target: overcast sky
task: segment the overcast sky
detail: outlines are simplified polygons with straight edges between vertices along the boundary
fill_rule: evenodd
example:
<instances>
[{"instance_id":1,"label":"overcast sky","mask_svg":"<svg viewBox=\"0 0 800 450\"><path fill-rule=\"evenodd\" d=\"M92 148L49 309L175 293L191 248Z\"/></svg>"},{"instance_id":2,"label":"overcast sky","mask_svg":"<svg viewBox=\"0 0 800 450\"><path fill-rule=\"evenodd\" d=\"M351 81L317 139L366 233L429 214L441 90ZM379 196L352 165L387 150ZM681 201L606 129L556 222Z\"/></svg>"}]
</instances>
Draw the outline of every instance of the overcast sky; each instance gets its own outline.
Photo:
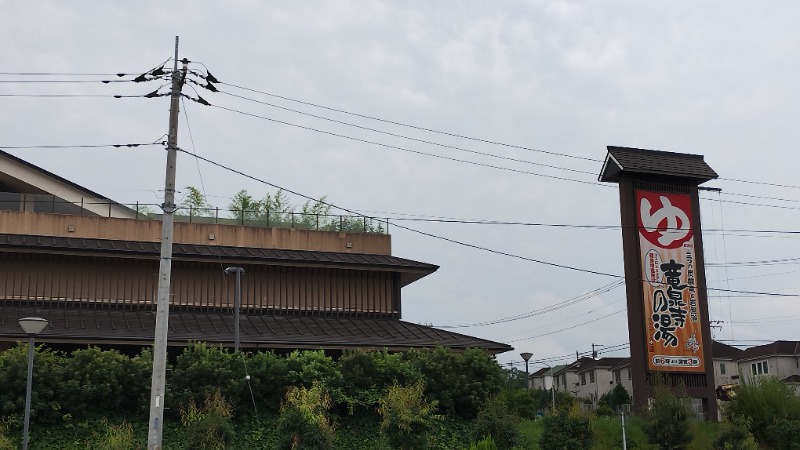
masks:
<instances>
[{"instance_id":1,"label":"overcast sky","mask_svg":"<svg viewBox=\"0 0 800 450\"><path fill-rule=\"evenodd\" d=\"M706 183L723 191L703 193L701 203L709 287L800 295L798 155L800 106L800 2L692 1L415 1L393 2L298 1L162 2L54 1L28 2L0 0L0 72L143 73L173 56L175 35L180 36L180 57L204 64L219 81L220 94L194 87L213 107L185 102L179 133L180 147L273 184L367 214L395 218L448 218L548 224L608 226L612 229L396 221L405 227L520 257L503 256L390 226L394 255L441 266L437 272L403 289L403 319L418 323L460 325L505 318L545 308L615 282L616 278L543 265L524 258L614 274L623 273L617 186L595 184L609 145L702 154L723 179ZM110 98L111 94L140 95L156 90L162 83L19 83L12 80L69 80L67 76L1 76L0 94L90 94L102 97L0 97L0 146L124 144L160 141L167 130L168 98ZM593 342L615 349L602 356L626 356L627 328L623 286L547 313L497 325L461 328L456 331L513 345L516 350L500 356L500 362L520 361L519 351L532 351L536 360L590 351ZM121 203L161 203L166 152L155 146L132 149L20 149L7 151ZM723 295L717 291L708 293L715 338L743 345L778 339L800 339L798 297ZM227 207L233 194L243 188L258 198L275 189L180 153L177 167L178 187L198 186L214 206ZM304 115L277 106L398 135L392 136ZM295 127L278 121L377 143L383 146ZM298 102L294 100L382 119L378 121ZM78 79L101 80L109 76L85 76ZM291 196L292 203L302 205L306 199ZM729 264L769 260L773 263ZM220 107L263 117L246 116Z\"/></svg>"}]
</instances>

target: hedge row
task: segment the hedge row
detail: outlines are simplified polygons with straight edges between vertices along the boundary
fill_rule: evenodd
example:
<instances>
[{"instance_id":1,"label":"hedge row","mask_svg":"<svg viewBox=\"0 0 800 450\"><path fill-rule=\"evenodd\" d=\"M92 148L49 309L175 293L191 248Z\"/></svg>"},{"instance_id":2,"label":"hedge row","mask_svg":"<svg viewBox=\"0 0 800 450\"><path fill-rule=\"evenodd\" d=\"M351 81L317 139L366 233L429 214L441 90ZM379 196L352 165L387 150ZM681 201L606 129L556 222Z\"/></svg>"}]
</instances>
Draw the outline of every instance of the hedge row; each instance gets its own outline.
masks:
<instances>
[{"instance_id":1,"label":"hedge row","mask_svg":"<svg viewBox=\"0 0 800 450\"><path fill-rule=\"evenodd\" d=\"M419 380L424 381L426 398L437 401L441 413L468 420L474 418L486 400L500 391L504 381L502 369L491 356L478 349L455 352L444 349L409 351L401 354L382 351L347 351L337 361L319 351L296 351L284 356L269 352L235 354L223 348L194 343L184 349L167 371L166 415L176 418L180 409L193 401L200 403L217 389L230 401L239 417L261 414L276 414L289 386L311 387L314 382L321 382L332 396L335 415L374 415L378 400L392 383L409 384ZM144 418L149 410L149 393L152 369L152 353L147 349L132 358L115 351L91 347L66 354L39 346L35 357L31 414L32 423L57 424L66 420L105 417ZM24 409L27 362L27 345L22 343L0 354L0 416L11 418L12 424L20 420Z\"/></svg>"}]
</instances>

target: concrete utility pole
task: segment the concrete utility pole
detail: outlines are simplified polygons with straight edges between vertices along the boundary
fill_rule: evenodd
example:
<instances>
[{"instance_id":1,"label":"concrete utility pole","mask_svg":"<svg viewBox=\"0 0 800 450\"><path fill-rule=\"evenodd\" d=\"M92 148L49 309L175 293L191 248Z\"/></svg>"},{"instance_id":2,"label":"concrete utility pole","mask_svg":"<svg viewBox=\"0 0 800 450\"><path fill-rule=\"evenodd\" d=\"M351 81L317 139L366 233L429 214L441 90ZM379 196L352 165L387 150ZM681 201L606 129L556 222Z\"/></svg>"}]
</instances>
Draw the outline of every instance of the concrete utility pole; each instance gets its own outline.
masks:
<instances>
[{"instance_id":1,"label":"concrete utility pole","mask_svg":"<svg viewBox=\"0 0 800 450\"><path fill-rule=\"evenodd\" d=\"M187 70L185 61L182 70L178 73L178 49L179 37L175 37L175 54L172 81L167 152L167 160L164 202L162 206L163 211L157 310L156 317L153 356L153 366L151 390L150 416L148 428L148 450L162 450L163 417L165 398L165 385L170 289L174 213L176 209L175 200L175 188L177 145L177 133L179 114L179 101Z\"/></svg>"}]
</instances>

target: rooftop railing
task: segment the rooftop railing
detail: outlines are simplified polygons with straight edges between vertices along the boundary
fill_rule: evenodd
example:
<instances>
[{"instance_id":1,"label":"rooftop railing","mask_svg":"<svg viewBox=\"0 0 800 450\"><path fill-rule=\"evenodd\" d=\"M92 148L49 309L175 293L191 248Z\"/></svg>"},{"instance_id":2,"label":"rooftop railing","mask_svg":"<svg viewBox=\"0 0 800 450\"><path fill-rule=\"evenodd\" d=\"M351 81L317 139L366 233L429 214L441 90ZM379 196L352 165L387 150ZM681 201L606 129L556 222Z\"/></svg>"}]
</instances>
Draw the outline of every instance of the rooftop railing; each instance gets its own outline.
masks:
<instances>
[{"instance_id":1,"label":"rooftop railing","mask_svg":"<svg viewBox=\"0 0 800 450\"><path fill-rule=\"evenodd\" d=\"M270 227L309 230L388 234L388 219L353 215L336 215L307 213L291 211L249 210L235 210L205 207L201 208L180 206L175 210L174 221L179 222L234 225L253 227ZM161 205L141 203L122 204L105 199L82 198L78 201L68 201L53 195L45 194L28 194L5 192L0 192L0 210L11 211L24 211L71 215L115 217L126 217L141 220L161 220L161 214L153 212L161 209Z\"/></svg>"}]
</instances>

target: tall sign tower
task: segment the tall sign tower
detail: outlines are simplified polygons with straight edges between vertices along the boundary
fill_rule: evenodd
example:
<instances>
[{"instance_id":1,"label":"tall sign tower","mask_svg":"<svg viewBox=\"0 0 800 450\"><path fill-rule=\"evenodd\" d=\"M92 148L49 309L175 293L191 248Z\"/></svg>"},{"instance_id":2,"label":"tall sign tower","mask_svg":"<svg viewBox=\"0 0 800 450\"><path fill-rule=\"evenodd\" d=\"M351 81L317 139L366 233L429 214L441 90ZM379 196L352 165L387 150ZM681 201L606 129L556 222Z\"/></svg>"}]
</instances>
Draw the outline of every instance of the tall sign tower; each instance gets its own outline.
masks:
<instances>
[{"instance_id":1,"label":"tall sign tower","mask_svg":"<svg viewBox=\"0 0 800 450\"><path fill-rule=\"evenodd\" d=\"M681 388L702 407L707 420L716 420L716 406L710 332L698 192L698 185L719 176L704 161L703 156L633 148L609 146L599 181L619 183L620 202L634 404L637 412L645 412L659 376L671 388Z\"/></svg>"}]
</instances>

